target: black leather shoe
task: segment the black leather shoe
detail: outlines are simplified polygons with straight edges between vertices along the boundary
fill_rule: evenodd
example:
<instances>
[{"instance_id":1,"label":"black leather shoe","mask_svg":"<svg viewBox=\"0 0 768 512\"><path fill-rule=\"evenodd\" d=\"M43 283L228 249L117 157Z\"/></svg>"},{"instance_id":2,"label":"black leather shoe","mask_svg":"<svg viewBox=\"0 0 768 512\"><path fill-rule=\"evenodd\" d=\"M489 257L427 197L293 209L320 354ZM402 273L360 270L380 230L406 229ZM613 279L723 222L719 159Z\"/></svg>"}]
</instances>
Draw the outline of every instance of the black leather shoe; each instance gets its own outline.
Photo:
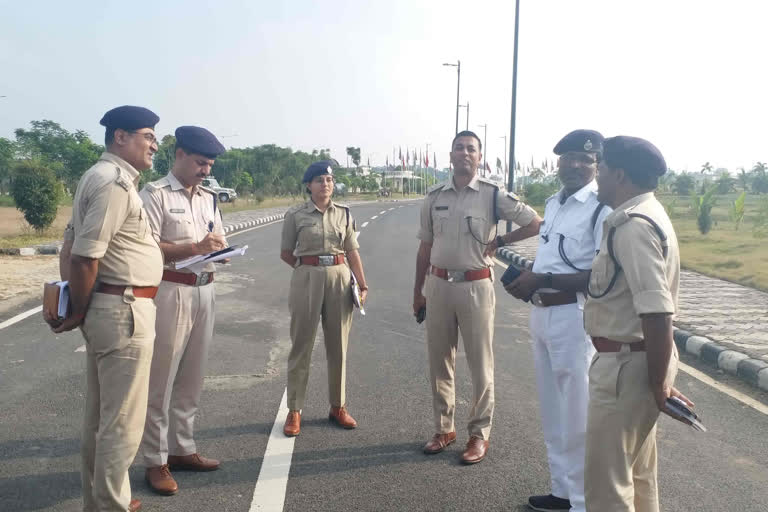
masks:
<instances>
[{"instance_id":1,"label":"black leather shoe","mask_svg":"<svg viewBox=\"0 0 768 512\"><path fill-rule=\"evenodd\" d=\"M532 496L529 498L528 505L531 509L542 512L563 511L569 511L571 507L569 500L553 496L552 494L545 496Z\"/></svg>"}]
</instances>

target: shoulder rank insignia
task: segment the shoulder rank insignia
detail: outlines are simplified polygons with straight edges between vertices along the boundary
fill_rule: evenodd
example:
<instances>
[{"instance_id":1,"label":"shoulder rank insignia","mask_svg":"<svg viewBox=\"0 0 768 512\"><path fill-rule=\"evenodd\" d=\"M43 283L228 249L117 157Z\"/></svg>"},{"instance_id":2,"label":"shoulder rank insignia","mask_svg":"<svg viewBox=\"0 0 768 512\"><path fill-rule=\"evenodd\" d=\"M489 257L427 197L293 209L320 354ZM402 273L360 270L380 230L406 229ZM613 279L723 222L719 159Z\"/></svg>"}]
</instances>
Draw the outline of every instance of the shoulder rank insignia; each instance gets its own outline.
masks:
<instances>
[{"instance_id":1,"label":"shoulder rank insignia","mask_svg":"<svg viewBox=\"0 0 768 512\"><path fill-rule=\"evenodd\" d=\"M127 191L129 191L132 185L122 173L119 167L116 167L116 174L115 182L121 187Z\"/></svg>"}]
</instances>

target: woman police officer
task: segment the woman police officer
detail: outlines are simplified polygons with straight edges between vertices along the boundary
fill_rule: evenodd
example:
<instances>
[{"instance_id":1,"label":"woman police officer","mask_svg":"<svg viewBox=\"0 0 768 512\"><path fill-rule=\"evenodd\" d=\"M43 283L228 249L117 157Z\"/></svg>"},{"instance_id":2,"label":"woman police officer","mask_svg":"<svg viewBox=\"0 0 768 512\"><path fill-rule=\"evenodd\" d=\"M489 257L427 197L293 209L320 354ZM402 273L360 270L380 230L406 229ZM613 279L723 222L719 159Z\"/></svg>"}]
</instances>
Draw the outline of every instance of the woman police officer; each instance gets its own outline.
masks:
<instances>
[{"instance_id":1,"label":"woman police officer","mask_svg":"<svg viewBox=\"0 0 768 512\"><path fill-rule=\"evenodd\" d=\"M287 211L284 218L280 258L293 268L289 297L291 349L288 360L287 404L289 411L284 428L285 436L296 436L300 433L301 413L305 398L312 352L318 324L322 318L328 368L328 380L330 408L329 419L348 429L356 428L357 423L347 411L345 404L346 353L353 308L353 301L350 285L350 268L358 280L362 303L366 300L368 290L358 249L354 222L347 207L331 201L334 185L331 161L320 161L309 165L302 180L310 194L310 200Z\"/></svg>"}]
</instances>

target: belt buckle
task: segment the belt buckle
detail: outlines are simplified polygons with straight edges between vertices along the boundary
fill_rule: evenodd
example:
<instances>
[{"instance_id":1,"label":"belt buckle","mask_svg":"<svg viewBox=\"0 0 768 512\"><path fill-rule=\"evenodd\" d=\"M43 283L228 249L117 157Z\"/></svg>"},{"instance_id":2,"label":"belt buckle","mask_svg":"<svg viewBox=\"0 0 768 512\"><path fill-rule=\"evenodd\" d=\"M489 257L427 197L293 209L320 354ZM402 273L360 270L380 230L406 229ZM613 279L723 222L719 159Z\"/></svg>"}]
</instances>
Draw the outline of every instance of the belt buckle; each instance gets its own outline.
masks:
<instances>
[{"instance_id":1,"label":"belt buckle","mask_svg":"<svg viewBox=\"0 0 768 512\"><path fill-rule=\"evenodd\" d=\"M325 266L330 266L334 265L334 256L332 255L321 255L319 256L318 257L318 261L320 265Z\"/></svg>"},{"instance_id":2,"label":"belt buckle","mask_svg":"<svg viewBox=\"0 0 768 512\"><path fill-rule=\"evenodd\" d=\"M447 270L447 282L465 282L465 272L460 270Z\"/></svg>"},{"instance_id":3,"label":"belt buckle","mask_svg":"<svg viewBox=\"0 0 768 512\"><path fill-rule=\"evenodd\" d=\"M203 286L209 283L211 274L210 272L204 272L200 274L197 277L195 285L198 286Z\"/></svg>"},{"instance_id":4,"label":"belt buckle","mask_svg":"<svg viewBox=\"0 0 768 512\"><path fill-rule=\"evenodd\" d=\"M542 300L541 295L540 293L536 292L532 294L531 298L531 302L534 306L541 307L545 307Z\"/></svg>"}]
</instances>

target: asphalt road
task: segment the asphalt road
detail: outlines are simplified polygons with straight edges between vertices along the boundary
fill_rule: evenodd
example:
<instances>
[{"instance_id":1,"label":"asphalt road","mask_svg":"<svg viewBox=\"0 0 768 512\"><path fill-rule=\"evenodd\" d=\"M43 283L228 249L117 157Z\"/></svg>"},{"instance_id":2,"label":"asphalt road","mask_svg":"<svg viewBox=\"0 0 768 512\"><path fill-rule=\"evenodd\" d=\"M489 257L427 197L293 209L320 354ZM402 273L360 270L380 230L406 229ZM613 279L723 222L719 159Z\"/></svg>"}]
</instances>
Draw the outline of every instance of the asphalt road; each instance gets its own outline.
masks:
<instances>
[{"instance_id":1,"label":"asphalt road","mask_svg":"<svg viewBox=\"0 0 768 512\"><path fill-rule=\"evenodd\" d=\"M464 467L457 460L467 438L466 425L471 386L462 352L457 359L457 428L460 440L442 454L426 457L419 449L433 433L423 327L416 324L410 311L418 218L416 203L380 203L352 208L360 230L361 251L371 292L365 318L356 313L348 355L348 407L361 426L350 432L329 425L325 358L320 335L316 345L301 434L295 441L284 511L358 510L363 511L523 511L529 494L548 493L549 478L540 426L527 324L528 309L497 288L496 339L496 410L489 457L479 465ZM217 324L196 436L200 453L223 460L222 470L207 474L175 473L181 489L176 497L152 495L143 480L143 468L137 465L130 471L134 496L142 499L146 511L248 511L268 440L284 389L286 358L289 347L287 297L290 269L278 259L280 222L232 236L231 240L250 245L247 256L226 267L217 277ZM0 331L0 511L80 511L79 442L85 380L81 335L77 332L54 337L37 314ZM665 417L660 420L659 439L661 503L663 511L763 511L768 509L768 416L680 371L677 386L695 401L710 432L698 433ZM702 371L768 405L768 396L699 366ZM32 303L0 317L1 321L38 304ZM698 363L683 355L684 363L698 367Z\"/></svg>"}]
</instances>

